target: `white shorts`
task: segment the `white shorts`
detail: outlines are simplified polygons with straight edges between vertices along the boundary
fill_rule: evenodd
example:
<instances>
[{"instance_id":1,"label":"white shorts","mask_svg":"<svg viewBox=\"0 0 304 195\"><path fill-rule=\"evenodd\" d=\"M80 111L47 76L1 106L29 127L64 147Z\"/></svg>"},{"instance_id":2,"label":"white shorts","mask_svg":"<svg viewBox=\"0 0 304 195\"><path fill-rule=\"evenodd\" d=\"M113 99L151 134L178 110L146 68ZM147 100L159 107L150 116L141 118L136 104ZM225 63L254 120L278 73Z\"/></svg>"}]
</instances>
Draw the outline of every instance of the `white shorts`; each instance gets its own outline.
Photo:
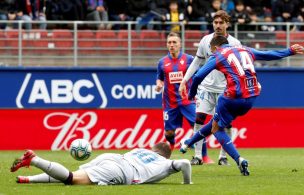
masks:
<instances>
[{"instance_id":1,"label":"white shorts","mask_svg":"<svg viewBox=\"0 0 304 195\"><path fill-rule=\"evenodd\" d=\"M91 161L87 163L80 166L79 169L83 170L87 173L90 181L99 185L112 185L127 184L127 185L132 183L134 176L134 169L127 161L123 159L122 155L118 154L106 153L108 154L104 154L100 155Z\"/></svg>"},{"instance_id":2,"label":"white shorts","mask_svg":"<svg viewBox=\"0 0 304 195\"><path fill-rule=\"evenodd\" d=\"M209 92L205 90L199 90L196 96L196 113L203 113L211 115L214 115L215 111L216 103L217 105L217 100L219 96L222 93L217 93Z\"/></svg>"}]
</instances>

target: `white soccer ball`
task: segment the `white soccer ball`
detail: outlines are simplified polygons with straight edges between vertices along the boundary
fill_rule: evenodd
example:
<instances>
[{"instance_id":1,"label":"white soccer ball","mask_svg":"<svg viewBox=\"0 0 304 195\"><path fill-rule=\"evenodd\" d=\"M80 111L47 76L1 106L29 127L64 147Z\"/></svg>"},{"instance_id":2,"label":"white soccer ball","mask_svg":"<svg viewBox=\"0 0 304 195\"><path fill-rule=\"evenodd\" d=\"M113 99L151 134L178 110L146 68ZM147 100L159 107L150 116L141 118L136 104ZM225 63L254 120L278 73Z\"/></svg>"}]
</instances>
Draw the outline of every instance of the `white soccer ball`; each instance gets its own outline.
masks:
<instances>
[{"instance_id":1,"label":"white soccer ball","mask_svg":"<svg viewBox=\"0 0 304 195\"><path fill-rule=\"evenodd\" d=\"M84 139L77 139L73 141L70 146L70 153L73 158L79 161L82 161L88 159L90 157L92 150L91 144L86 140Z\"/></svg>"}]
</instances>

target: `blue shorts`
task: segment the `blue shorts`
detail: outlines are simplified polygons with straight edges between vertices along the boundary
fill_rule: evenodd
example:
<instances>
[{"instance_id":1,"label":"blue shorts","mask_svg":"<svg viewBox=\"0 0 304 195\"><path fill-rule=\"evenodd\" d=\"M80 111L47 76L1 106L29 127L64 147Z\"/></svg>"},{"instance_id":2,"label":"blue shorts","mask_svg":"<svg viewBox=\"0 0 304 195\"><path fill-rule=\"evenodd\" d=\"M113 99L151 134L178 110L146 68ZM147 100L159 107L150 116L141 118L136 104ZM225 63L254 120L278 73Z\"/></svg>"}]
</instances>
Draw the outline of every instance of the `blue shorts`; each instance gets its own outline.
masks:
<instances>
[{"instance_id":1,"label":"blue shorts","mask_svg":"<svg viewBox=\"0 0 304 195\"><path fill-rule=\"evenodd\" d=\"M218 125L222 128L224 128L231 124L231 123L237 116L241 116L245 114L251 109L256 98L257 97L243 98L233 99L225 97L226 96L220 95L218 101L216 108L216 111L213 117L214 120L218 122Z\"/></svg>"},{"instance_id":2,"label":"blue shorts","mask_svg":"<svg viewBox=\"0 0 304 195\"><path fill-rule=\"evenodd\" d=\"M177 108L173 108L165 109L164 112L164 119L165 131L170 130L174 130L178 128L182 127L183 120L183 116L185 117L192 127L194 126L196 115L195 111L196 107L195 103L191 103L191 104L184 106L178 106Z\"/></svg>"}]
</instances>

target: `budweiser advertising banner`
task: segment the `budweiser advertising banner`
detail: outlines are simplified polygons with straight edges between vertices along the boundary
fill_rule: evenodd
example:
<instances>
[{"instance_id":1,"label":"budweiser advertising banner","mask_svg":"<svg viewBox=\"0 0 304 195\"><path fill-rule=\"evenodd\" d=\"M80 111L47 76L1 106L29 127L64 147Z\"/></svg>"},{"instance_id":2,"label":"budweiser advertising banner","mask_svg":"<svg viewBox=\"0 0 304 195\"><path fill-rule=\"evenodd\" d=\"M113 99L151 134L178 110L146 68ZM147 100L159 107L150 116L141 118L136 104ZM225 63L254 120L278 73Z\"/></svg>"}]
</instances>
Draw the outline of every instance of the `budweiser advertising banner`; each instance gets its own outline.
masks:
<instances>
[{"instance_id":1,"label":"budweiser advertising banner","mask_svg":"<svg viewBox=\"0 0 304 195\"><path fill-rule=\"evenodd\" d=\"M94 149L129 149L137 147L142 147L149 148L159 141L164 141L163 130L162 109L92 109L86 110L82 109L60 110L47 109L49 110L33 109L22 110L18 109L7 110L3 109L0 112L1 133L0 150L21 150L29 148L33 149L58 150L66 150L72 140L79 138L83 138L87 139L91 142ZM242 148L271 147L304 147L304 143L303 139L304 135L304 109L254 109L245 116L237 119L233 124L233 140L237 147ZM185 124L184 129L177 129L177 143L181 138L191 136L193 132L189 125ZM220 147L212 135L208 140L209 146L213 148Z\"/></svg>"}]
</instances>

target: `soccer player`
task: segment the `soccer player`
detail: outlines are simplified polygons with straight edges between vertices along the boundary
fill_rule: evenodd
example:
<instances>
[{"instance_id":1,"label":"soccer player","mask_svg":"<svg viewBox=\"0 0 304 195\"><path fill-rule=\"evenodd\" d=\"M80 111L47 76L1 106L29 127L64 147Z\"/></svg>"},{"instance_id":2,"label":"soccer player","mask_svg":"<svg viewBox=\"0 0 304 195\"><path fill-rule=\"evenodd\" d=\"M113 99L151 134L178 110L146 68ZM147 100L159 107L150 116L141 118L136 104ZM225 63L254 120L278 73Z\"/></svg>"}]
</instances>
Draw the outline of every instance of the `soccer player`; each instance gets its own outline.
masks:
<instances>
[{"instance_id":1,"label":"soccer player","mask_svg":"<svg viewBox=\"0 0 304 195\"><path fill-rule=\"evenodd\" d=\"M194 128L194 132L197 132L204 124L206 120L207 115L213 115L217 101L219 96L224 90L226 86L226 81L224 75L220 72L214 69L200 85L198 88L198 92L196 98L196 118ZM180 85L179 90L180 95L187 94L185 91L187 82L199 68L209 57L212 53L210 49L210 42L213 37L221 35L227 37L229 44L233 46L236 45L241 45L241 43L235 38L227 33L227 29L229 26L230 17L225 11L221 10L217 11L213 17L213 25L214 33L204 36L201 40L195 57L193 61L187 71ZM195 155L191 161L191 165L201 165L203 160L203 163L208 164L215 163L207 156L206 143L205 139L195 144ZM218 165L229 165L228 160L225 152L222 147L219 156ZM225 129L231 136L231 132L230 128Z\"/></svg>"},{"instance_id":2,"label":"soccer player","mask_svg":"<svg viewBox=\"0 0 304 195\"><path fill-rule=\"evenodd\" d=\"M127 185L134 184L153 183L157 182L165 178L174 173L182 171L183 175L183 184L191 184L191 166L189 160L185 159L179 160L170 160L171 152L169 144L161 142L152 147L152 150L142 149L134 149L124 154L118 154L110 153L102 154L86 164L81 165L77 171L71 172L61 164L43 159L30 150L26 151L24 155L19 159L15 160L11 168L11 172L14 172L23 167L35 166L45 172L41 174L32 176L17 176L17 183L56 183L61 182L68 185L73 184L77 185L78 184L117 185L122 184Z\"/></svg>"},{"instance_id":3,"label":"soccer player","mask_svg":"<svg viewBox=\"0 0 304 195\"><path fill-rule=\"evenodd\" d=\"M192 99L196 96L198 86L206 77L214 69L221 71L225 76L227 83L226 89L223 94L219 96L215 113L212 119L201 129L189 139L182 143L180 149L182 153L186 152L188 147L212 134L213 134L225 150L235 161L239 167L242 175L249 176L248 161L241 157L233 144L231 139L224 130L236 117L244 115L251 109L256 98L260 93L261 87L258 81L253 62L256 60L275 60L296 54L303 54L304 48L297 44L293 45L289 48L283 50L263 51L259 51L252 48L241 46L230 46L226 37L222 36L216 36L210 41L211 49L214 54L210 56L207 62L196 74L193 79L193 83L190 89L188 99Z\"/></svg>"},{"instance_id":4,"label":"soccer player","mask_svg":"<svg viewBox=\"0 0 304 195\"><path fill-rule=\"evenodd\" d=\"M175 130L182 126L183 117L185 117L192 127L193 127L195 120L195 102L181 97L178 91L180 83L182 79L193 59L193 56L186 54L181 52L181 40L180 35L172 31L167 37L167 42L168 54L159 60L157 70L156 91L161 92L163 89L162 105L164 113L164 120L165 138L170 144L173 150L175 143ZM192 81L188 78L189 82L185 84L186 91L190 86Z\"/></svg>"}]
</instances>

